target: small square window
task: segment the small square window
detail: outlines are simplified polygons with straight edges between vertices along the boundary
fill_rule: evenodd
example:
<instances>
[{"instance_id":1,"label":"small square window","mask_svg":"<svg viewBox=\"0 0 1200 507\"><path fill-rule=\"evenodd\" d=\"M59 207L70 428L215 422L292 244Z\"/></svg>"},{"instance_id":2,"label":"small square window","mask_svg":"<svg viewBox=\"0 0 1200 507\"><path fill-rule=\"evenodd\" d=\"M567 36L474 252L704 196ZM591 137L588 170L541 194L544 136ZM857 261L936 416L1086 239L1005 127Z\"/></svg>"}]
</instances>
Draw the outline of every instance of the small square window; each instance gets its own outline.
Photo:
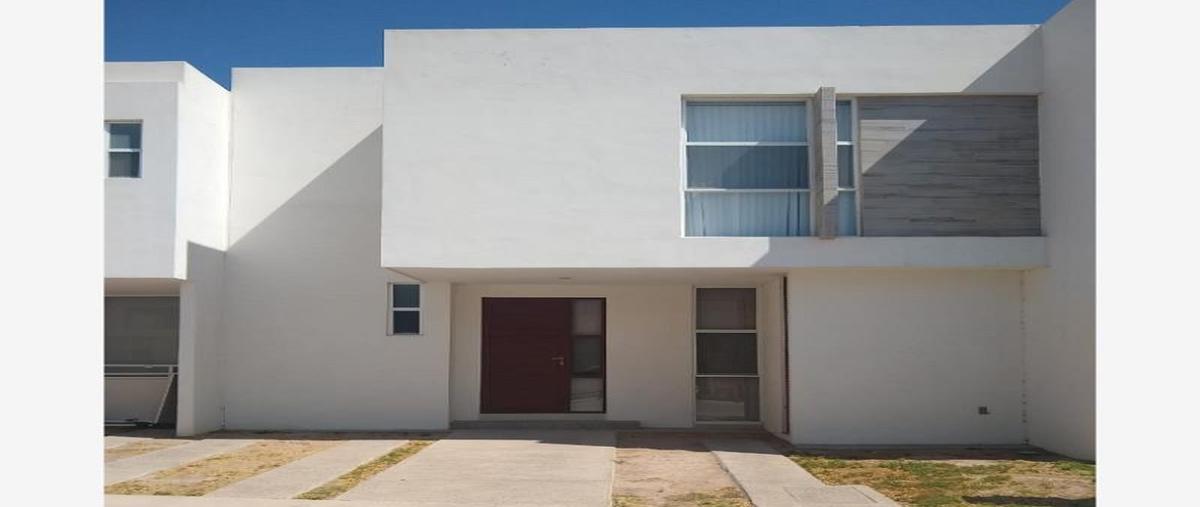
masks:
<instances>
[{"instance_id":1,"label":"small square window","mask_svg":"<svg viewBox=\"0 0 1200 507\"><path fill-rule=\"evenodd\" d=\"M140 122L106 122L105 127L107 138L107 158L108 176L115 178L141 178L140 164L141 160L142 136L142 127Z\"/></svg>"},{"instance_id":2,"label":"small square window","mask_svg":"<svg viewBox=\"0 0 1200 507\"><path fill-rule=\"evenodd\" d=\"M421 322L420 315L421 311L420 304L420 284L390 284L390 310L389 314L390 320L389 330L391 334L420 334L420 326Z\"/></svg>"}]
</instances>

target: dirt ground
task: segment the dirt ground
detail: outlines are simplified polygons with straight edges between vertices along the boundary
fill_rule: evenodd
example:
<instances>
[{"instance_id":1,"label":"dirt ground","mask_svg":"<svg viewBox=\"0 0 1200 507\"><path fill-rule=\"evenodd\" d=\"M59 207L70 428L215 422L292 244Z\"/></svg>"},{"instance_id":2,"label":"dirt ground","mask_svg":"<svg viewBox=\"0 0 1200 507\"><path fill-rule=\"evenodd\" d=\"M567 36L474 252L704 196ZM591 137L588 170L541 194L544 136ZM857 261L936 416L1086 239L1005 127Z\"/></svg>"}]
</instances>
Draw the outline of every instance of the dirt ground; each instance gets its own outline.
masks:
<instances>
[{"instance_id":1,"label":"dirt ground","mask_svg":"<svg viewBox=\"0 0 1200 507\"><path fill-rule=\"evenodd\" d=\"M613 507L673 507L694 506L717 507L751 507L750 501L703 444L701 434L655 432L620 432L617 437L616 466L613 489Z\"/></svg>"}]
</instances>

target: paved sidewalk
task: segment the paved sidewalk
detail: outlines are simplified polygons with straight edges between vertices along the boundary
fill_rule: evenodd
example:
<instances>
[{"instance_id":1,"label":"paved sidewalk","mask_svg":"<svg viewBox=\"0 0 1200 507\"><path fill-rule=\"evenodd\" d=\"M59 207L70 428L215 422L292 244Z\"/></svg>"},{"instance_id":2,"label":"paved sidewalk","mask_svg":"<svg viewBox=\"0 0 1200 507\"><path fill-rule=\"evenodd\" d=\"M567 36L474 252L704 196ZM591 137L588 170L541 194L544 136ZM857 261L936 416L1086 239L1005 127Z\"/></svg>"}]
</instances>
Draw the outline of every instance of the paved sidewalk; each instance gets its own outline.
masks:
<instances>
[{"instance_id":1,"label":"paved sidewalk","mask_svg":"<svg viewBox=\"0 0 1200 507\"><path fill-rule=\"evenodd\" d=\"M337 498L341 500L394 501L423 506L441 505L453 506L501 505L608 507L613 477L615 436L611 431L557 430L463 430L454 432L399 464L377 475Z\"/></svg>"},{"instance_id":2,"label":"paved sidewalk","mask_svg":"<svg viewBox=\"0 0 1200 507\"><path fill-rule=\"evenodd\" d=\"M764 442L752 439L709 439L704 444L712 451L725 469L743 489L756 507L893 506L897 504L867 486L828 486Z\"/></svg>"},{"instance_id":3,"label":"paved sidewalk","mask_svg":"<svg viewBox=\"0 0 1200 507\"><path fill-rule=\"evenodd\" d=\"M147 437L117 436L119 435L109 435L104 437L104 441L105 449L110 449L131 443L152 440Z\"/></svg>"},{"instance_id":4,"label":"paved sidewalk","mask_svg":"<svg viewBox=\"0 0 1200 507\"><path fill-rule=\"evenodd\" d=\"M341 443L333 447L266 472L229 485L207 495L209 497L230 497L272 499L289 499L334 479L356 467L407 443L407 440L349 440Z\"/></svg>"},{"instance_id":5,"label":"paved sidewalk","mask_svg":"<svg viewBox=\"0 0 1200 507\"><path fill-rule=\"evenodd\" d=\"M250 439L205 439L107 463L105 467L105 486L143 476L161 470L206 458L218 454L238 449L257 441Z\"/></svg>"}]
</instances>

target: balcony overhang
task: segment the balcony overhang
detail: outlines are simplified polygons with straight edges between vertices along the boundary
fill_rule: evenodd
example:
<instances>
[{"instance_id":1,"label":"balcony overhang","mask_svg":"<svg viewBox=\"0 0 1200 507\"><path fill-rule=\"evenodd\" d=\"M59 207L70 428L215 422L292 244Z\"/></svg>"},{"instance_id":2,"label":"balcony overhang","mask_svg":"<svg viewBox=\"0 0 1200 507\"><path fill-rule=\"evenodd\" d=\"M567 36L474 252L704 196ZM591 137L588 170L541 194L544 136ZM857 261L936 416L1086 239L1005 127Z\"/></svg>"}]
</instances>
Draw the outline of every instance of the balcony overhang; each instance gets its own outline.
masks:
<instances>
[{"instance_id":1,"label":"balcony overhang","mask_svg":"<svg viewBox=\"0 0 1200 507\"><path fill-rule=\"evenodd\" d=\"M565 282L661 282L687 280L733 280L766 279L796 269L960 269L1025 270L1047 267L1045 237L841 237L829 240L810 237L777 238L706 237L702 238L679 238L607 251L605 245L540 245L536 248L523 248L519 245L488 253L477 249L445 249L443 255L429 255L417 250L391 260L385 255L383 267L423 281L560 283Z\"/></svg>"}]
</instances>

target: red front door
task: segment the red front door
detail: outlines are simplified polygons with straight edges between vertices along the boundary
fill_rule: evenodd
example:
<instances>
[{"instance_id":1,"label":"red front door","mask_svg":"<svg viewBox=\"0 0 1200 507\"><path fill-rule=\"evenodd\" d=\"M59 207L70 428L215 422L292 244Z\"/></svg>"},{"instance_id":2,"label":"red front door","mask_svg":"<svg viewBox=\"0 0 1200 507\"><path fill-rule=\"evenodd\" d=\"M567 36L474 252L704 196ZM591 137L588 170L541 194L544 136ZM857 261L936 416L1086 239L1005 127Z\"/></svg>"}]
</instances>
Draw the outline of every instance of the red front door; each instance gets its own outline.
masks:
<instances>
[{"instance_id":1,"label":"red front door","mask_svg":"<svg viewBox=\"0 0 1200 507\"><path fill-rule=\"evenodd\" d=\"M568 411L570 400L570 356L572 323L571 300L564 298L482 298L482 368L481 411L485 413L555 413Z\"/></svg>"}]
</instances>

